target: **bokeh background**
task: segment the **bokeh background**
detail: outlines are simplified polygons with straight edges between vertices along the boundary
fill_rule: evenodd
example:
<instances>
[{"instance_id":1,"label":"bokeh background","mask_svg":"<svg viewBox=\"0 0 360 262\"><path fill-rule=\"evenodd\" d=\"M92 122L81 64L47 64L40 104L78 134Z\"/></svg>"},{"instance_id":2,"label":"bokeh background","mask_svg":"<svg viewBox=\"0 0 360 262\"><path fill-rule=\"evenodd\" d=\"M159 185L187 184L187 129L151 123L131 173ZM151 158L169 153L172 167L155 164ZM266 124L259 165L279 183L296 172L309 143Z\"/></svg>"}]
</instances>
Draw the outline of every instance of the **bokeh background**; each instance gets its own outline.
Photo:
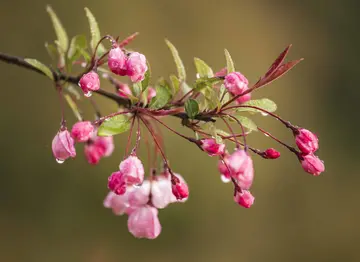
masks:
<instances>
[{"instance_id":1,"label":"bokeh background","mask_svg":"<svg viewBox=\"0 0 360 262\"><path fill-rule=\"evenodd\" d=\"M327 171L318 178L305 174L293 155L282 149L282 158L273 162L255 158L256 174L253 192L256 196L256 205L248 210L239 207L232 201L232 186L221 183L216 167L216 159L207 157L193 146L166 132L167 153L174 169L186 178L191 188L191 197L187 203L174 205L159 212L163 230L159 238L153 241L134 239L127 230L126 217L116 217L101 205L107 192L106 185L107 176L116 169L123 155L125 135L116 138L116 151L112 157L101 161L98 167L89 166L83 158L81 145L76 159L59 166L51 155L51 141L59 126L60 113L57 95L51 83L44 77L16 67L0 63L1 94L0 115L1 158L0 167L0 261L31 261L38 262L75 261L98 262L127 261L240 261L244 262L275 261L360 261L359 156L359 108L358 65L360 40L358 28L360 3L355 0L297 0L245 1L241 0L203 1L140 0L102 1L1 0L0 5L0 51L50 62L44 47L44 42L56 39L45 9L46 4L51 4L63 22L70 36L89 31L83 7L88 6L98 19L102 32L124 37L136 31L141 33L133 48L145 53L151 64L154 76L167 75L176 71L171 56L163 40L166 36L176 45L187 67L190 78L194 79L193 56L201 57L217 70L225 64L223 53L225 46L231 53L238 68L254 83L287 44L293 44L289 59L304 57L305 61L279 81L255 93L253 97L269 97L277 102L279 114L297 124L309 128L319 135L321 148L318 155L325 160ZM257 122L284 140L292 141L292 135L276 121L258 116ZM278 147L274 142L258 134L252 134L251 142L259 148ZM115 109L115 104L95 96L105 113ZM91 107L84 101L87 117L92 117ZM185 132L178 121L169 121L171 125ZM67 117L70 124L76 120L68 109Z\"/></svg>"}]
</instances>

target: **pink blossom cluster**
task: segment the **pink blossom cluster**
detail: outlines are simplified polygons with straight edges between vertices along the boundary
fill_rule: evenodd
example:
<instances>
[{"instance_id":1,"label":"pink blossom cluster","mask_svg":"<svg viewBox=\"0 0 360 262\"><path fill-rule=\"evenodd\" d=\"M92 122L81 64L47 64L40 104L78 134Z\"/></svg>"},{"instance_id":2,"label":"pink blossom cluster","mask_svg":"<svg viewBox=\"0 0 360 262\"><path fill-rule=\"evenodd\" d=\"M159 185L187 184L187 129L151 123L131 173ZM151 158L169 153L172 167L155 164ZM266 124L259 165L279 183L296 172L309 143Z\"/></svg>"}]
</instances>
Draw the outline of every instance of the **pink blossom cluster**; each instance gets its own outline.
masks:
<instances>
[{"instance_id":1,"label":"pink blossom cluster","mask_svg":"<svg viewBox=\"0 0 360 262\"><path fill-rule=\"evenodd\" d=\"M113 191L110 191L104 201L104 206L107 208L111 208L115 215L119 215L128 214L128 229L131 234L138 238L142 238L153 239L158 237L161 231L161 225L158 216L158 209L162 209L173 203L186 201L187 197L180 200L177 199L174 194L172 188L171 174L167 172L157 175L153 175L148 179L143 180L140 184L135 185L143 178L143 170L139 170L139 160L131 157L120 163L120 167L125 164L126 165L133 163L135 167L123 167L125 173L120 175L123 177L129 174L128 168L132 169L130 178L122 191L114 190L113 183L116 176L117 178L121 171L116 172L111 175L109 179L109 188ZM187 186L183 178L178 174L174 174L175 177L180 180L182 184ZM134 181L133 176L136 172L137 177Z\"/></svg>"},{"instance_id":2,"label":"pink blossom cluster","mask_svg":"<svg viewBox=\"0 0 360 262\"><path fill-rule=\"evenodd\" d=\"M84 149L84 153L85 157L90 164L98 164L101 158L110 156L113 152L114 148L113 137L111 136L105 137L101 137L97 136L97 131L93 125L90 121L81 121L74 124L71 133L65 128L64 128L57 133L52 142L52 151L54 156L60 164L69 158L74 158L76 155L75 142L81 143L85 143Z\"/></svg>"},{"instance_id":3,"label":"pink blossom cluster","mask_svg":"<svg viewBox=\"0 0 360 262\"><path fill-rule=\"evenodd\" d=\"M225 78L224 83L225 87L229 92L231 94L234 96L242 95L236 99L236 103L241 104L246 102L250 100L251 98L251 94L250 92L245 94L245 92L249 90L248 86L249 82L245 76L239 72L234 72L226 75Z\"/></svg>"}]
</instances>

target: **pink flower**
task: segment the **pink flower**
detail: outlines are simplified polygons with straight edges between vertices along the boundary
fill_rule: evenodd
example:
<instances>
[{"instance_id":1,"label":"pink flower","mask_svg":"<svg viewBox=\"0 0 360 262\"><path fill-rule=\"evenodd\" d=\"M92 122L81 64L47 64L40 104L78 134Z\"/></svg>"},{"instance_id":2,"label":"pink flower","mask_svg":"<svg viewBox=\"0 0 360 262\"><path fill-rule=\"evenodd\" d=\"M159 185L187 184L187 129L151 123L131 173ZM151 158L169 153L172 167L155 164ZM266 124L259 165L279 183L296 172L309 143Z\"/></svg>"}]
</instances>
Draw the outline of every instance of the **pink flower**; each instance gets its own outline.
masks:
<instances>
[{"instance_id":1,"label":"pink flower","mask_svg":"<svg viewBox=\"0 0 360 262\"><path fill-rule=\"evenodd\" d=\"M221 180L225 183L227 183L231 181L231 177L229 167L229 156L226 152L224 156L223 157L223 161L221 158L218 162L218 169L221 175Z\"/></svg>"},{"instance_id":2,"label":"pink flower","mask_svg":"<svg viewBox=\"0 0 360 262\"><path fill-rule=\"evenodd\" d=\"M128 221L128 229L131 234L137 238L141 238L154 239L158 237L161 231L161 226L160 222L158 218L158 211L156 208L146 205L147 206L140 207L132 212L129 216Z\"/></svg>"},{"instance_id":3,"label":"pink flower","mask_svg":"<svg viewBox=\"0 0 360 262\"><path fill-rule=\"evenodd\" d=\"M225 77L227 74L227 68L225 68L227 67L223 68L219 71L214 74L215 77Z\"/></svg>"},{"instance_id":4,"label":"pink flower","mask_svg":"<svg viewBox=\"0 0 360 262\"><path fill-rule=\"evenodd\" d=\"M83 122L78 122L74 124L71 131L71 135L75 140L77 142L85 142L89 140L91 136L94 129L94 127L90 121L81 121Z\"/></svg>"},{"instance_id":5,"label":"pink flower","mask_svg":"<svg viewBox=\"0 0 360 262\"><path fill-rule=\"evenodd\" d=\"M111 174L111 175L108 179L108 188L113 192L118 195L122 195L125 194L126 190L126 183L124 177L124 175L120 172L122 171L118 171Z\"/></svg>"},{"instance_id":6,"label":"pink flower","mask_svg":"<svg viewBox=\"0 0 360 262\"><path fill-rule=\"evenodd\" d=\"M110 156L112 153L114 149L113 137L109 136L110 137L98 137L94 131L93 133L93 138L89 140L87 144L85 145L84 150L85 157L89 163L94 165L98 164L101 159L101 158Z\"/></svg>"},{"instance_id":7,"label":"pink flower","mask_svg":"<svg viewBox=\"0 0 360 262\"><path fill-rule=\"evenodd\" d=\"M177 202L177 200L172 192L172 187L170 179L167 176L163 175L159 175L154 177L152 181L151 188L151 199L153 206L159 209L165 208L168 204L175 202Z\"/></svg>"},{"instance_id":8,"label":"pink flower","mask_svg":"<svg viewBox=\"0 0 360 262\"><path fill-rule=\"evenodd\" d=\"M118 195L113 192L110 191L106 197L104 201L104 207L109 208L111 208L114 214L117 215L122 215L125 213L129 214L132 209L131 208L128 199L129 194L127 193L131 192L131 188L128 188L125 194L121 195Z\"/></svg>"},{"instance_id":9,"label":"pink flower","mask_svg":"<svg viewBox=\"0 0 360 262\"><path fill-rule=\"evenodd\" d=\"M127 63L127 57L122 50L118 47L111 49L108 56L108 66L111 71L115 74L122 76L125 76L127 73L127 66L126 61Z\"/></svg>"},{"instance_id":10,"label":"pink flower","mask_svg":"<svg viewBox=\"0 0 360 262\"><path fill-rule=\"evenodd\" d=\"M55 158L59 161L64 161L68 158L70 157L74 158L76 155L76 153L74 145L74 141L70 134L68 130L62 130L64 131L59 131L52 141L52 151Z\"/></svg>"},{"instance_id":11,"label":"pink flower","mask_svg":"<svg viewBox=\"0 0 360 262\"><path fill-rule=\"evenodd\" d=\"M85 157L89 164L96 165L97 165L103 156L103 150L96 146L95 144L91 143L90 144L86 144L84 148L84 153Z\"/></svg>"},{"instance_id":12,"label":"pink flower","mask_svg":"<svg viewBox=\"0 0 360 262\"><path fill-rule=\"evenodd\" d=\"M100 89L100 80L98 75L95 71L91 71L88 73L84 74L81 78L79 82L79 85L82 89L85 95L90 95L88 94L92 91L96 91Z\"/></svg>"},{"instance_id":13,"label":"pink flower","mask_svg":"<svg viewBox=\"0 0 360 262\"><path fill-rule=\"evenodd\" d=\"M223 155L225 150L225 144L218 144L215 139L201 139L201 147L205 152L209 154L209 156L216 156Z\"/></svg>"},{"instance_id":14,"label":"pink flower","mask_svg":"<svg viewBox=\"0 0 360 262\"><path fill-rule=\"evenodd\" d=\"M156 96L156 90L154 88L150 87L148 87L148 94L147 98L148 102L150 102L152 98Z\"/></svg>"},{"instance_id":15,"label":"pink flower","mask_svg":"<svg viewBox=\"0 0 360 262\"><path fill-rule=\"evenodd\" d=\"M226 75L225 79L224 84L227 90L234 95L238 95L242 93L248 89L248 83L249 83L245 76L243 75L239 72L234 72L227 75Z\"/></svg>"},{"instance_id":16,"label":"pink flower","mask_svg":"<svg viewBox=\"0 0 360 262\"><path fill-rule=\"evenodd\" d=\"M296 143L298 147L301 151L302 153L307 154L313 153L318 150L318 140L317 136L310 131L302 128L298 130L299 132L296 136Z\"/></svg>"},{"instance_id":17,"label":"pink flower","mask_svg":"<svg viewBox=\"0 0 360 262\"><path fill-rule=\"evenodd\" d=\"M177 200L184 200L188 198L189 194L189 190L188 186L185 181L182 177L178 175L174 175L171 179L172 185L172 192L174 196L175 196Z\"/></svg>"},{"instance_id":18,"label":"pink flower","mask_svg":"<svg viewBox=\"0 0 360 262\"><path fill-rule=\"evenodd\" d=\"M251 100L251 93L247 93L247 94L241 96L235 100L237 104L242 104L250 100Z\"/></svg>"},{"instance_id":19,"label":"pink flower","mask_svg":"<svg viewBox=\"0 0 360 262\"><path fill-rule=\"evenodd\" d=\"M131 95L132 95L132 92L128 85L122 83L118 85L118 92L117 92L120 97L127 98Z\"/></svg>"},{"instance_id":20,"label":"pink flower","mask_svg":"<svg viewBox=\"0 0 360 262\"><path fill-rule=\"evenodd\" d=\"M113 138L112 136L102 137L96 136L93 141L93 144L100 150L101 150L103 158L104 157L108 157L113 153L114 149L114 143Z\"/></svg>"},{"instance_id":21,"label":"pink flower","mask_svg":"<svg viewBox=\"0 0 360 262\"><path fill-rule=\"evenodd\" d=\"M124 177L124 179L128 185L140 184L143 182L144 178L144 168L140 159L135 156L129 156L129 157L122 161L120 164L119 168Z\"/></svg>"},{"instance_id":22,"label":"pink flower","mask_svg":"<svg viewBox=\"0 0 360 262\"><path fill-rule=\"evenodd\" d=\"M228 160L229 162L228 166L231 171L231 176L235 179L236 179L241 189L249 189L251 186L253 181L254 175L253 163L251 158L248 154L248 153L243 150L239 149L229 156Z\"/></svg>"},{"instance_id":23,"label":"pink flower","mask_svg":"<svg viewBox=\"0 0 360 262\"><path fill-rule=\"evenodd\" d=\"M255 197L254 199L254 197L250 192L246 190L242 190L242 192L237 192L235 196L234 197L234 201L240 205L246 208L250 208L253 205Z\"/></svg>"},{"instance_id":24,"label":"pink flower","mask_svg":"<svg viewBox=\"0 0 360 262\"><path fill-rule=\"evenodd\" d=\"M276 149L272 148L270 148L264 151L264 157L268 159L276 159L280 157L280 151L279 153Z\"/></svg>"},{"instance_id":25,"label":"pink flower","mask_svg":"<svg viewBox=\"0 0 360 262\"><path fill-rule=\"evenodd\" d=\"M301 161L302 166L305 171L315 176L317 176L321 173L325 171L325 167L323 161L321 161L318 157L313 154L307 154L309 155L305 155L301 156L304 158Z\"/></svg>"},{"instance_id":26,"label":"pink flower","mask_svg":"<svg viewBox=\"0 0 360 262\"><path fill-rule=\"evenodd\" d=\"M150 193L152 185L150 181L149 180L145 180L142 184L141 186L131 186L135 189L130 193L129 194L129 202L132 207L137 207L146 205L149 202L150 198Z\"/></svg>"},{"instance_id":27,"label":"pink flower","mask_svg":"<svg viewBox=\"0 0 360 262\"><path fill-rule=\"evenodd\" d=\"M146 62L146 58L144 55L137 52L132 52L128 58L127 63L127 75L130 76L132 82L139 82L143 80L145 76L145 73L148 69Z\"/></svg>"}]
</instances>

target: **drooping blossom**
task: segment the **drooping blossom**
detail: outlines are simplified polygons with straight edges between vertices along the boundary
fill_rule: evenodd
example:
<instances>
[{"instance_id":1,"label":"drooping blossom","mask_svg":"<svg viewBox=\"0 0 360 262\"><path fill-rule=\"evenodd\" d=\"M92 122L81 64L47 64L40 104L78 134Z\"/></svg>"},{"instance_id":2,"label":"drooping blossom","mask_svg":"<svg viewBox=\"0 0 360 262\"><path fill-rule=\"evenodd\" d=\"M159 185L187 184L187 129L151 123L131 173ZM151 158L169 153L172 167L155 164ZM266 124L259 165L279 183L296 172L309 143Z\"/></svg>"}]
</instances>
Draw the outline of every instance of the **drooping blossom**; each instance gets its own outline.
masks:
<instances>
[{"instance_id":1,"label":"drooping blossom","mask_svg":"<svg viewBox=\"0 0 360 262\"><path fill-rule=\"evenodd\" d=\"M98 75L95 71L91 71L85 74L80 78L79 85L83 91L85 95L86 96L90 96L90 95L92 91L96 91L100 89L100 80Z\"/></svg>"},{"instance_id":2,"label":"drooping blossom","mask_svg":"<svg viewBox=\"0 0 360 262\"><path fill-rule=\"evenodd\" d=\"M240 205L246 208L250 208L253 205L255 197L251 194L251 192L246 190L242 190L241 192L236 192L235 196L234 197L234 201Z\"/></svg>"},{"instance_id":3,"label":"drooping blossom","mask_svg":"<svg viewBox=\"0 0 360 262\"><path fill-rule=\"evenodd\" d=\"M134 52L129 55L127 62L127 75L130 76L132 82L139 82L143 80L145 76L145 73L148 69L146 62L146 58L144 55L137 52Z\"/></svg>"},{"instance_id":4,"label":"drooping blossom","mask_svg":"<svg viewBox=\"0 0 360 262\"><path fill-rule=\"evenodd\" d=\"M161 231L161 225L158 216L158 211L156 208L149 205L144 206L140 207L135 210L129 215L128 220L128 229L131 234L137 238L141 238L154 239L158 237Z\"/></svg>"},{"instance_id":5,"label":"drooping blossom","mask_svg":"<svg viewBox=\"0 0 360 262\"><path fill-rule=\"evenodd\" d=\"M71 136L75 139L76 142L84 142L88 141L91 137L94 130L94 127L90 121L79 121L73 125L71 132Z\"/></svg>"},{"instance_id":6,"label":"drooping blossom","mask_svg":"<svg viewBox=\"0 0 360 262\"><path fill-rule=\"evenodd\" d=\"M313 153L317 151L319 146L318 145L318 140L317 136L307 129L301 128L299 130L298 128L298 133L295 140L298 147L303 154L308 154Z\"/></svg>"},{"instance_id":7,"label":"drooping blossom","mask_svg":"<svg viewBox=\"0 0 360 262\"><path fill-rule=\"evenodd\" d=\"M308 155L303 155L302 158L301 163L303 168L306 172L316 176L320 175L321 173L325 171L325 167L323 161L313 154L306 154Z\"/></svg>"},{"instance_id":8,"label":"drooping blossom","mask_svg":"<svg viewBox=\"0 0 360 262\"><path fill-rule=\"evenodd\" d=\"M136 156L130 155L130 156L121 162L119 166L119 169L123 175L125 180L127 184L132 185L140 184L143 182L144 178L144 168L142 163L140 159Z\"/></svg>"},{"instance_id":9,"label":"drooping blossom","mask_svg":"<svg viewBox=\"0 0 360 262\"><path fill-rule=\"evenodd\" d=\"M263 156L268 159L276 159L280 157L280 151L279 153L276 149L272 148L268 148L270 149L266 149L264 152L264 155Z\"/></svg>"},{"instance_id":10,"label":"drooping blossom","mask_svg":"<svg viewBox=\"0 0 360 262\"><path fill-rule=\"evenodd\" d=\"M231 172L231 176L236 180L241 189L245 189L246 190L250 188L252 184L254 177L254 173L253 162L251 158L245 150L239 149L232 154L228 157L228 166Z\"/></svg>"},{"instance_id":11,"label":"drooping blossom","mask_svg":"<svg viewBox=\"0 0 360 262\"><path fill-rule=\"evenodd\" d=\"M175 196L177 200L184 200L188 198L189 194L189 190L188 186L186 182L181 176L174 174L172 178L171 177L172 188L172 192L174 196Z\"/></svg>"},{"instance_id":12,"label":"drooping blossom","mask_svg":"<svg viewBox=\"0 0 360 262\"><path fill-rule=\"evenodd\" d=\"M54 138L52 142L52 151L55 158L59 161L64 161L68 158L70 157L74 158L76 155L76 153L74 145L74 141L70 134L70 132L66 129L58 132Z\"/></svg>"},{"instance_id":13,"label":"drooping blossom","mask_svg":"<svg viewBox=\"0 0 360 262\"><path fill-rule=\"evenodd\" d=\"M98 164L100 160L104 157L108 157L113 153L114 149L114 145L113 138L112 136L104 137L100 137L96 135L96 132L93 132L93 136L92 137L87 143L84 148L84 151L85 157L89 163L94 165Z\"/></svg>"},{"instance_id":14,"label":"drooping blossom","mask_svg":"<svg viewBox=\"0 0 360 262\"><path fill-rule=\"evenodd\" d=\"M201 148L210 156L216 156L223 155L225 150L225 144L218 144L215 139L210 138L208 139L202 139L200 140L201 144Z\"/></svg>"},{"instance_id":15,"label":"drooping blossom","mask_svg":"<svg viewBox=\"0 0 360 262\"><path fill-rule=\"evenodd\" d=\"M125 76L127 73L127 57L121 49L120 47L115 47L110 50L108 57L108 66L111 71L115 74L122 76Z\"/></svg>"}]
</instances>

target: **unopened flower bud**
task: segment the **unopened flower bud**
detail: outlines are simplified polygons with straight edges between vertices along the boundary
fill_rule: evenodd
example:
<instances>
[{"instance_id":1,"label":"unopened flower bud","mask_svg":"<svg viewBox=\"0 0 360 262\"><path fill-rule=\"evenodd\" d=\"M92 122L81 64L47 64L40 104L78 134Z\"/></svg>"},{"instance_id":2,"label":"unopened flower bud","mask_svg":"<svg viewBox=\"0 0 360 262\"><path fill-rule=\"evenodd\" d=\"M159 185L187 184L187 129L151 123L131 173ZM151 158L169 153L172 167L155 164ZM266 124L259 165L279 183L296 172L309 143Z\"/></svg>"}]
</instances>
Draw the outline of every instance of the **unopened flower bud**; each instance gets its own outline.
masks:
<instances>
[{"instance_id":1,"label":"unopened flower bud","mask_svg":"<svg viewBox=\"0 0 360 262\"><path fill-rule=\"evenodd\" d=\"M144 168L142 163L140 159L135 156L129 156L129 157L122 161L120 164L119 168L124 177L124 179L128 185L135 185L140 184L143 182L144 178Z\"/></svg>"},{"instance_id":2,"label":"unopened flower bud","mask_svg":"<svg viewBox=\"0 0 360 262\"><path fill-rule=\"evenodd\" d=\"M176 199L172 192L172 185L170 180L169 177L162 175L158 175L153 178L151 186L151 201L154 207L161 209L166 207L167 205L171 203L176 202Z\"/></svg>"},{"instance_id":3,"label":"unopened flower bud","mask_svg":"<svg viewBox=\"0 0 360 262\"><path fill-rule=\"evenodd\" d=\"M111 71L115 74L122 76L125 76L127 73L127 66L126 61L127 63L127 57L121 49L120 47L116 47L111 49L108 56L108 66Z\"/></svg>"},{"instance_id":4,"label":"unopened flower bud","mask_svg":"<svg viewBox=\"0 0 360 262\"><path fill-rule=\"evenodd\" d=\"M143 80L145 76L145 73L148 69L146 62L146 58L144 55L137 52L132 52L128 58L127 63L127 75L130 76L132 82L139 82Z\"/></svg>"},{"instance_id":5,"label":"unopened flower bud","mask_svg":"<svg viewBox=\"0 0 360 262\"><path fill-rule=\"evenodd\" d=\"M172 185L172 192L178 201L179 200L187 199L189 195L189 190L188 186L183 178L179 176L174 175L171 179Z\"/></svg>"},{"instance_id":6,"label":"unopened flower bud","mask_svg":"<svg viewBox=\"0 0 360 262\"><path fill-rule=\"evenodd\" d=\"M109 208L111 208L114 214L117 215L123 215L124 213L128 213L129 215L129 210L131 210L130 205L128 201L128 191L132 190L130 189L128 189L126 193L122 195L118 195L111 191L109 192L104 201L104 207Z\"/></svg>"},{"instance_id":7,"label":"unopened flower bud","mask_svg":"<svg viewBox=\"0 0 360 262\"><path fill-rule=\"evenodd\" d=\"M239 72L234 72L225 76L225 80L224 83L225 87L228 91L234 95L238 95L242 93L248 89L248 83L249 83L245 76L243 75Z\"/></svg>"},{"instance_id":8,"label":"unopened flower bud","mask_svg":"<svg viewBox=\"0 0 360 262\"><path fill-rule=\"evenodd\" d=\"M81 78L79 82L79 85L82 89L85 95L89 95L90 92L91 94L91 91L96 91L100 89L100 80L98 75L95 71L91 71L88 73L84 74Z\"/></svg>"},{"instance_id":9,"label":"unopened flower bud","mask_svg":"<svg viewBox=\"0 0 360 262\"><path fill-rule=\"evenodd\" d=\"M239 149L234 152L234 153L230 155L228 159L229 163L228 165L231 171L231 175L235 180L236 178L237 182L241 189L245 189L246 190L250 188L252 184L254 177L254 172L253 163L251 158L246 151Z\"/></svg>"},{"instance_id":10,"label":"unopened flower bud","mask_svg":"<svg viewBox=\"0 0 360 262\"><path fill-rule=\"evenodd\" d=\"M71 135L75 140L77 142L85 142L89 140L92 135L93 130L94 132L94 127L90 121L82 121L74 124L71 131Z\"/></svg>"},{"instance_id":11,"label":"unopened flower bud","mask_svg":"<svg viewBox=\"0 0 360 262\"><path fill-rule=\"evenodd\" d=\"M155 88L151 87L148 87L148 94L147 98L148 102L150 102L152 98L156 96L156 92Z\"/></svg>"},{"instance_id":12,"label":"unopened flower bud","mask_svg":"<svg viewBox=\"0 0 360 262\"><path fill-rule=\"evenodd\" d=\"M85 143L84 151L85 157L89 163L94 165L98 164L101 159L101 158L110 156L112 153L114 149L113 137L112 136L104 137L100 137L96 136L96 132L95 135L93 132L93 137L86 145Z\"/></svg>"},{"instance_id":13,"label":"unopened flower bud","mask_svg":"<svg viewBox=\"0 0 360 262\"><path fill-rule=\"evenodd\" d=\"M122 195L125 194L126 190L126 185L123 174L119 171L112 173L110 177L108 179L108 188L113 192L118 195Z\"/></svg>"},{"instance_id":14,"label":"unopened flower bud","mask_svg":"<svg viewBox=\"0 0 360 262\"><path fill-rule=\"evenodd\" d=\"M263 156L265 157L263 158L272 159L276 159L280 157L280 151L279 153L276 149L272 148L268 148L270 149L265 150Z\"/></svg>"},{"instance_id":15,"label":"unopened flower bud","mask_svg":"<svg viewBox=\"0 0 360 262\"><path fill-rule=\"evenodd\" d=\"M225 77L227 74L227 68L225 68L227 67L223 68L219 71L214 74L215 77Z\"/></svg>"},{"instance_id":16,"label":"unopened flower bud","mask_svg":"<svg viewBox=\"0 0 360 262\"><path fill-rule=\"evenodd\" d=\"M127 84L122 83L118 85L118 92L117 92L120 97L127 98L131 95L132 95L132 92L130 88Z\"/></svg>"},{"instance_id":17,"label":"unopened flower bud","mask_svg":"<svg viewBox=\"0 0 360 262\"><path fill-rule=\"evenodd\" d=\"M145 180L141 185L135 187L133 185L134 189L130 194L129 192L129 202L131 206L136 207L142 206L147 204L149 201L150 193L152 185L150 181L149 180Z\"/></svg>"},{"instance_id":18,"label":"unopened flower bud","mask_svg":"<svg viewBox=\"0 0 360 262\"><path fill-rule=\"evenodd\" d=\"M237 104L242 104L250 100L251 100L251 93L247 93L247 94L241 96L235 100ZM248 89L244 90L245 91Z\"/></svg>"},{"instance_id":19,"label":"unopened flower bud","mask_svg":"<svg viewBox=\"0 0 360 262\"><path fill-rule=\"evenodd\" d=\"M57 133L52 142L52 151L54 156L57 160L58 162L62 162L66 160L66 159L70 157L74 158L76 155L76 153L74 145L74 141L70 134L71 133L67 130L62 130Z\"/></svg>"},{"instance_id":20,"label":"unopened flower bud","mask_svg":"<svg viewBox=\"0 0 360 262\"><path fill-rule=\"evenodd\" d=\"M318 150L318 140L317 136L310 131L302 128L298 130L298 134L296 136L296 143L298 147L302 153L307 154L313 153Z\"/></svg>"},{"instance_id":21,"label":"unopened flower bud","mask_svg":"<svg viewBox=\"0 0 360 262\"><path fill-rule=\"evenodd\" d=\"M315 176L317 176L321 173L325 171L325 167L323 161L313 154L309 154L307 155L303 155L302 158L303 158L301 161L302 166L305 171Z\"/></svg>"},{"instance_id":22,"label":"unopened flower bud","mask_svg":"<svg viewBox=\"0 0 360 262\"><path fill-rule=\"evenodd\" d=\"M253 205L255 197L249 192L251 191L243 190L241 191L243 192L237 192L235 196L234 197L234 201L240 205L246 208L250 208Z\"/></svg>"},{"instance_id":23,"label":"unopened flower bud","mask_svg":"<svg viewBox=\"0 0 360 262\"><path fill-rule=\"evenodd\" d=\"M96 144L92 143L90 144L86 144L84 147L84 153L85 157L89 164L96 165L97 165L103 156L103 150L95 145Z\"/></svg>"},{"instance_id":24,"label":"unopened flower bud","mask_svg":"<svg viewBox=\"0 0 360 262\"><path fill-rule=\"evenodd\" d=\"M141 238L154 239L158 237L161 231L161 226L160 222L158 218L158 210L154 207L148 205L144 205L146 206L140 207L135 210L129 215L128 222L128 229L131 234L137 238Z\"/></svg>"},{"instance_id":25,"label":"unopened flower bud","mask_svg":"<svg viewBox=\"0 0 360 262\"><path fill-rule=\"evenodd\" d=\"M215 139L209 138L211 139L202 139L200 140L201 144L201 148L210 156L216 156L223 155L225 151L225 144L218 144Z\"/></svg>"}]
</instances>

